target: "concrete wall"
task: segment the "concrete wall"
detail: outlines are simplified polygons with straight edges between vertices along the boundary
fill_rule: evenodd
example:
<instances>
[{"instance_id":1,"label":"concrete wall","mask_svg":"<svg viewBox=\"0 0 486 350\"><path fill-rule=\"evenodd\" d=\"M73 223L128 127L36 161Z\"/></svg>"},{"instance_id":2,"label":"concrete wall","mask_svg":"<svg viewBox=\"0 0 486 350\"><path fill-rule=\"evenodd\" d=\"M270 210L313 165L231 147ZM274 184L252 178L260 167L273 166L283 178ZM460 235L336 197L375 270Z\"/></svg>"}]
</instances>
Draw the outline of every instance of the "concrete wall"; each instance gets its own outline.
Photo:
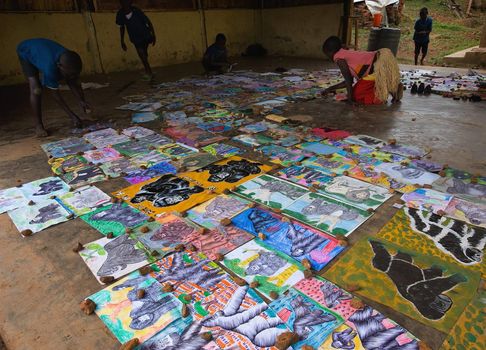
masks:
<instances>
[{"instance_id":1,"label":"concrete wall","mask_svg":"<svg viewBox=\"0 0 486 350\"><path fill-rule=\"evenodd\" d=\"M263 44L269 51L269 55L278 55L308 57L323 57L321 47L324 39L331 35L338 35L339 27L344 6L340 3L333 4L267 9L263 10L263 17L262 40Z\"/></svg>"}]
</instances>

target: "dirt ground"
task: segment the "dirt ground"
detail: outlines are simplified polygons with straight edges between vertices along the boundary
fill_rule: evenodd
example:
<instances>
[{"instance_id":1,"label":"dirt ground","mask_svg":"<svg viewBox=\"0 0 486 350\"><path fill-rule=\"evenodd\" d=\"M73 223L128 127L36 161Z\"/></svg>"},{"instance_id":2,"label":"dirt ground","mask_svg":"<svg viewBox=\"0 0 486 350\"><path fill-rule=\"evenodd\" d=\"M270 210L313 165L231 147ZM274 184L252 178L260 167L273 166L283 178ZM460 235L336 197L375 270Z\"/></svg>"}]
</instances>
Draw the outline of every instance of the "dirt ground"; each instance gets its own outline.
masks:
<instances>
[{"instance_id":1,"label":"dirt ground","mask_svg":"<svg viewBox=\"0 0 486 350\"><path fill-rule=\"evenodd\" d=\"M87 267L72 249L79 242L85 243L100 238L99 233L79 219L52 227L29 238L21 238L7 214L1 214L0 221L0 334L8 350L74 349L117 349L120 345L96 316L84 316L79 309L79 302L101 288ZM393 138L405 143L431 148L432 160L475 173L486 174L486 143L485 102L479 103L456 101L433 95L426 97L413 96L406 90L403 102L395 106L350 107L344 103L321 100L293 104L285 114L291 116L298 114L310 116L312 125L343 128L355 133L367 134L384 139ZM69 136L70 129L69 121L50 96L46 96L43 107L47 128L51 134L49 138L41 140L34 138L26 85L0 88L0 188L5 188L51 175L50 168L39 144ZM149 84L139 81L140 72L127 72L86 78L82 81L109 82L110 87L86 91L87 98L94 108L94 117L99 120L112 120L119 128L129 125L129 113L115 110L123 101L122 96L141 93L150 88ZM438 349L446 335L425 326L386 307L365 299L371 305L409 330L433 349ZM272 70L277 67L319 69L327 67L322 62L314 60L284 59L265 59L259 61L245 60L240 63L239 69L251 68L262 71ZM397 196L385 204L372 218L351 235L351 243L366 234L376 234L397 210L391 207ZM202 72L198 64L185 64L156 69L158 81L173 80ZM126 186L125 180L116 179L96 184L107 193ZM156 131L161 127L158 122L147 125ZM70 105L75 102L66 91Z\"/></svg>"}]
</instances>

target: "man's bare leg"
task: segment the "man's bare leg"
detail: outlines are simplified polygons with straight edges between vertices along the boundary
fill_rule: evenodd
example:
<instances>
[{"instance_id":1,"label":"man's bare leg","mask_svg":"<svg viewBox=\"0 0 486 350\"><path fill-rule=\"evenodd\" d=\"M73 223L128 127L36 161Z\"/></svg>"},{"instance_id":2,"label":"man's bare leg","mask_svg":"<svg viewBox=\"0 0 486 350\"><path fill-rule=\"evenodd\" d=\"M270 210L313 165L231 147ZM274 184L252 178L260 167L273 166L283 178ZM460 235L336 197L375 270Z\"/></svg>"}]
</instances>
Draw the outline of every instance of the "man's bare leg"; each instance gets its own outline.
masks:
<instances>
[{"instance_id":1,"label":"man's bare leg","mask_svg":"<svg viewBox=\"0 0 486 350\"><path fill-rule=\"evenodd\" d=\"M38 75L34 77L28 77L29 86L30 94L30 102L34 119L36 136L39 137L44 137L48 136L48 134L44 127L42 119L41 100L42 90Z\"/></svg>"}]
</instances>

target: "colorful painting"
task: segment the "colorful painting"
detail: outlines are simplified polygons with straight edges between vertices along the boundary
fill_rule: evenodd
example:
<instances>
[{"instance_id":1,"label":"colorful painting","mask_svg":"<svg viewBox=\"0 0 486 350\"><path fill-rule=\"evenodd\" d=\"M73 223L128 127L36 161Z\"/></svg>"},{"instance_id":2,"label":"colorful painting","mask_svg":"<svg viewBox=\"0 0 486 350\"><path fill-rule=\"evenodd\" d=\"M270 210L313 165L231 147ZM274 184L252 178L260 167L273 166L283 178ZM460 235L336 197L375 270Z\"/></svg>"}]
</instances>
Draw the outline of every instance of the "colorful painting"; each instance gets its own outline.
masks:
<instances>
[{"instance_id":1,"label":"colorful painting","mask_svg":"<svg viewBox=\"0 0 486 350\"><path fill-rule=\"evenodd\" d=\"M84 152L90 150L94 148L91 144L86 143L83 139L76 137L70 137L65 139L53 142L42 144L41 147L47 155L51 158L62 158Z\"/></svg>"},{"instance_id":2,"label":"colorful painting","mask_svg":"<svg viewBox=\"0 0 486 350\"><path fill-rule=\"evenodd\" d=\"M172 161L172 164L180 171L192 171L196 170L220 160L221 158L208 153L199 152L201 153L196 153L180 159L176 161Z\"/></svg>"},{"instance_id":3,"label":"colorful painting","mask_svg":"<svg viewBox=\"0 0 486 350\"><path fill-rule=\"evenodd\" d=\"M24 206L28 204L28 199L24 196L22 191L17 187L13 187L6 189L0 190L0 214Z\"/></svg>"},{"instance_id":4,"label":"colorful painting","mask_svg":"<svg viewBox=\"0 0 486 350\"><path fill-rule=\"evenodd\" d=\"M276 140L276 143L281 146L286 147L291 147L296 145L302 142L301 137L294 135L287 135L289 136L282 137Z\"/></svg>"},{"instance_id":5,"label":"colorful painting","mask_svg":"<svg viewBox=\"0 0 486 350\"><path fill-rule=\"evenodd\" d=\"M168 158L174 158L178 159L186 157L192 155L199 153L198 149L182 144L178 143L174 143L176 144L169 144L162 146L158 148L158 151L164 155Z\"/></svg>"},{"instance_id":6,"label":"colorful painting","mask_svg":"<svg viewBox=\"0 0 486 350\"><path fill-rule=\"evenodd\" d=\"M215 196L200 186L192 184L190 182L172 174L166 174L166 175L133 185L113 193L114 196L122 199L132 206L153 217L158 216L163 213L176 211L177 212L183 212Z\"/></svg>"},{"instance_id":7,"label":"colorful painting","mask_svg":"<svg viewBox=\"0 0 486 350\"><path fill-rule=\"evenodd\" d=\"M486 204L486 186L478 183L471 183L460 179L454 178L441 177L435 181L431 186L435 189L447 193L474 203Z\"/></svg>"},{"instance_id":8,"label":"colorful painting","mask_svg":"<svg viewBox=\"0 0 486 350\"><path fill-rule=\"evenodd\" d=\"M49 177L30 182L22 185L20 189L22 192L24 197L36 203L50 199L56 196L59 196L69 192L69 186L63 181L58 177Z\"/></svg>"},{"instance_id":9,"label":"colorful painting","mask_svg":"<svg viewBox=\"0 0 486 350\"><path fill-rule=\"evenodd\" d=\"M148 153L135 155L134 157L130 158L130 161L137 166L141 166L150 167L156 164L169 160L170 159L166 156L155 150L153 150Z\"/></svg>"},{"instance_id":10,"label":"colorful painting","mask_svg":"<svg viewBox=\"0 0 486 350\"><path fill-rule=\"evenodd\" d=\"M292 165L292 166L279 170L276 175L286 180L308 187L318 187L334 179L330 176L325 174L318 170L302 166Z\"/></svg>"},{"instance_id":11,"label":"colorful painting","mask_svg":"<svg viewBox=\"0 0 486 350\"><path fill-rule=\"evenodd\" d=\"M106 176L100 168L96 166L88 166L86 167L80 168L62 175L63 180L69 185L75 188L101 181L106 180Z\"/></svg>"},{"instance_id":12,"label":"colorful painting","mask_svg":"<svg viewBox=\"0 0 486 350\"><path fill-rule=\"evenodd\" d=\"M118 107L116 109L122 110L126 110L142 112L154 112L162 107L161 103L159 102L130 102L126 104Z\"/></svg>"},{"instance_id":13,"label":"colorful painting","mask_svg":"<svg viewBox=\"0 0 486 350\"><path fill-rule=\"evenodd\" d=\"M223 263L228 269L249 283L256 281L259 285L256 289L263 294L268 297L271 291L281 294L304 277L303 268L282 253L272 250L258 239L254 239L239 247L225 255Z\"/></svg>"},{"instance_id":14,"label":"colorful painting","mask_svg":"<svg viewBox=\"0 0 486 350\"><path fill-rule=\"evenodd\" d=\"M398 349L419 350L418 341L402 327L369 306L366 305L361 308L354 308L351 303L353 296L329 281L317 276L317 277L302 280L293 287L301 293L323 306L333 311L345 319L345 324L335 329L320 349L366 350L369 349Z\"/></svg>"},{"instance_id":15,"label":"colorful painting","mask_svg":"<svg viewBox=\"0 0 486 350\"><path fill-rule=\"evenodd\" d=\"M112 198L96 187L92 186L86 186L60 196L56 198L64 207L77 216L83 215L88 213L96 209L97 207L105 205L109 203Z\"/></svg>"},{"instance_id":16,"label":"colorful painting","mask_svg":"<svg viewBox=\"0 0 486 350\"><path fill-rule=\"evenodd\" d=\"M155 132L149 129L139 126L132 126L128 128L127 128L122 131L122 135L123 134L129 137L138 139L154 134Z\"/></svg>"},{"instance_id":17,"label":"colorful painting","mask_svg":"<svg viewBox=\"0 0 486 350\"><path fill-rule=\"evenodd\" d=\"M73 155L60 158L49 158L48 162L52 170L55 174L59 175L76 170L83 167L87 166L88 161L84 157L76 155Z\"/></svg>"},{"instance_id":18,"label":"colorful painting","mask_svg":"<svg viewBox=\"0 0 486 350\"><path fill-rule=\"evenodd\" d=\"M328 197L315 193L308 193L297 200L283 210L283 213L313 227L333 235L342 235L347 236L362 224L372 214L367 211L357 208L345 203L340 202Z\"/></svg>"},{"instance_id":19,"label":"colorful painting","mask_svg":"<svg viewBox=\"0 0 486 350\"><path fill-rule=\"evenodd\" d=\"M284 166L288 166L296 163L302 160L307 157L307 154L298 149L289 149L281 146L275 145L267 145L259 147L256 151L260 152L264 155L269 158L270 162L277 164L283 165Z\"/></svg>"},{"instance_id":20,"label":"colorful painting","mask_svg":"<svg viewBox=\"0 0 486 350\"><path fill-rule=\"evenodd\" d=\"M182 303L170 293L163 293L161 285L153 278L146 276L142 276L136 271L106 288L88 297L97 305L95 311L98 316L107 327L121 343L125 343L132 339L137 338L142 343L168 326L175 321L181 318ZM137 298L137 292L142 289L145 291L145 296L141 299Z\"/></svg>"},{"instance_id":21,"label":"colorful painting","mask_svg":"<svg viewBox=\"0 0 486 350\"><path fill-rule=\"evenodd\" d=\"M47 200L38 202L33 205L26 205L10 211L8 213L10 218L19 231L30 230L34 233L41 231L49 227L65 221L69 220L70 214L64 207L54 200Z\"/></svg>"},{"instance_id":22,"label":"colorful painting","mask_svg":"<svg viewBox=\"0 0 486 350\"><path fill-rule=\"evenodd\" d=\"M223 123L216 121L204 121L202 122L197 124L197 127L203 130L208 131L213 133L217 133L231 131L232 127L230 123Z\"/></svg>"},{"instance_id":23,"label":"colorful painting","mask_svg":"<svg viewBox=\"0 0 486 350\"><path fill-rule=\"evenodd\" d=\"M409 145L395 144L389 144L382 147L380 147L380 151L398 154L406 157L417 158L421 158L425 156L429 151L420 148L416 146Z\"/></svg>"},{"instance_id":24,"label":"colorful painting","mask_svg":"<svg viewBox=\"0 0 486 350\"><path fill-rule=\"evenodd\" d=\"M113 146L113 148L119 152L121 154L127 157L132 157L141 154L145 154L150 152L153 147L149 144L145 142L143 142L139 140L130 140L130 141L118 144Z\"/></svg>"},{"instance_id":25,"label":"colorful painting","mask_svg":"<svg viewBox=\"0 0 486 350\"><path fill-rule=\"evenodd\" d=\"M226 137L208 132L194 127L180 126L174 126L176 127L167 128L163 131L168 135L173 138L178 142L194 147L200 147L217 142L219 142L226 139Z\"/></svg>"},{"instance_id":26,"label":"colorful painting","mask_svg":"<svg viewBox=\"0 0 486 350\"><path fill-rule=\"evenodd\" d=\"M125 234L112 239L105 237L84 245L84 249L78 252L79 254L100 284L104 284L99 278L106 277L112 277L117 279L126 275L150 263L152 258L145 249L145 247L130 235Z\"/></svg>"},{"instance_id":27,"label":"colorful painting","mask_svg":"<svg viewBox=\"0 0 486 350\"><path fill-rule=\"evenodd\" d=\"M294 289L290 289L287 294L274 301L269 305L272 310L276 312L280 319L282 319L289 328L299 336L299 341L292 345L292 348L297 350L302 349L303 345L311 346L315 349L319 349L330 335L334 329L343 323L343 319L339 315L317 303Z\"/></svg>"},{"instance_id":28,"label":"colorful painting","mask_svg":"<svg viewBox=\"0 0 486 350\"><path fill-rule=\"evenodd\" d=\"M365 182L374 184L392 190L404 193L411 192L417 188L411 184L405 184L397 181L387 176L379 171L372 165L363 164L359 164L359 165L349 170L348 173L349 176L360 180Z\"/></svg>"},{"instance_id":29,"label":"colorful painting","mask_svg":"<svg viewBox=\"0 0 486 350\"><path fill-rule=\"evenodd\" d=\"M338 154L334 154L330 157L312 157L303 161L302 164L307 167L315 169L329 175L340 175L347 171L351 170L357 164L351 159Z\"/></svg>"},{"instance_id":30,"label":"colorful painting","mask_svg":"<svg viewBox=\"0 0 486 350\"><path fill-rule=\"evenodd\" d=\"M106 148L97 149L85 152L84 154L84 158L89 162L95 164L105 163L119 159L121 156L119 152L114 149L109 147L104 147Z\"/></svg>"},{"instance_id":31,"label":"colorful painting","mask_svg":"<svg viewBox=\"0 0 486 350\"><path fill-rule=\"evenodd\" d=\"M482 176L474 175L468 172L453 168L447 167L444 169L444 173L445 177L458 179L461 180L466 183L470 183L474 178L477 181L475 182L482 185L486 185L486 177Z\"/></svg>"},{"instance_id":32,"label":"colorful painting","mask_svg":"<svg viewBox=\"0 0 486 350\"><path fill-rule=\"evenodd\" d=\"M427 211L408 208L398 211L389 223L383 227L378 236L401 246L407 249L412 249L426 255L435 256L447 262L469 267L469 269L476 271L480 270L486 276L486 263L483 257L483 252L486 245L486 229L481 227L470 227L466 223L449 218L440 216Z\"/></svg>"},{"instance_id":33,"label":"colorful painting","mask_svg":"<svg viewBox=\"0 0 486 350\"><path fill-rule=\"evenodd\" d=\"M272 138L262 134L256 134L252 135L248 134L241 134L243 135L238 135L233 137L232 140L233 140L247 146L252 147L257 147L263 145L271 144L275 141Z\"/></svg>"},{"instance_id":34,"label":"colorful painting","mask_svg":"<svg viewBox=\"0 0 486 350\"><path fill-rule=\"evenodd\" d=\"M152 121L156 120L160 118L160 116L158 113L150 112L139 112L137 113L133 113L132 116L132 123L143 123Z\"/></svg>"},{"instance_id":35,"label":"colorful painting","mask_svg":"<svg viewBox=\"0 0 486 350\"><path fill-rule=\"evenodd\" d=\"M420 322L443 332L448 333L474 295L479 282L480 274L474 273L455 264L450 264L429 255L424 255L376 238L364 238L358 242L345 254L324 274L325 278L341 286L353 284L359 286L358 294L387 306Z\"/></svg>"},{"instance_id":36,"label":"colorful painting","mask_svg":"<svg viewBox=\"0 0 486 350\"><path fill-rule=\"evenodd\" d=\"M320 137L324 139L333 140L341 140L352 135L347 131L343 130L339 130L328 128L313 128L312 131L313 135L319 136Z\"/></svg>"},{"instance_id":37,"label":"colorful painting","mask_svg":"<svg viewBox=\"0 0 486 350\"><path fill-rule=\"evenodd\" d=\"M277 251L284 253L288 256L300 262L306 258L314 270L320 270L325 266L344 249L335 238L298 222L293 220L286 220L280 215L258 208L250 208L232 218L232 223L237 227L251 233L255 236L264 235L264 243Z\"/></svg>"},{"instance_id":38,"label":"colorful painting","mask_svg":"<svg viewBox=\"0 0 486 350\"><path fill-rule=\"evenodd\" d=\"M296 200L308 192L309 191L305 188L290 182L285 181L273 176L264 174L246 182L238 186L238 187L233 191L241 196L274 209L282 209L287 207Z\"/></svg>"},{"instance_id":39,"label":"colorful painting","mask_svg":"<svg viewBox=\"0 0 486 350\"><path fill-rule=\"evenodd\" d=\"M119 177L128 173L134 172L140 169L128 159L124 158L120 158L115 160L104 163L100 165L100 169L103 171L106 176L113 178Z\"/></svg>"},{"instance_id":40,"label":"colorful painting","mask_svg":"<svg viewBox=\"0 0 486 350\"><path fill-rule=\"evenodd\" d=\"M376 160L383 162L400 162L408 160L408 158L400 155L379 151L373 148L364 146L356 145L346 145L344 149L352 153L362 156L372 158L369 162L376 165L380 163L373 161Z\"/></svg>"},{"instance_id":41,"label":"colorful painting","mask_svg":"<svg viewBox=\"0 0 486 350\"><path fill-rule=\"evenodd\" d=\"M253 133L259 133L268 130L268 123L264 121L260 121L262 122L257 122L252 124L248 124L243 127L240 128L239 131L248 133L252 134Z\"/></svg>"},{"instance_id":42,"label":"colorful painting","mask_svg":"<svg viewBox=\"0 0 486 350\"><path fill-rule=\"evenodd\" d=\"M400 163L383 163L376 166L375 168L378 172L382 172L391 178L399 182L413 185L417 184L421 186L426 185L430 185L436 180L440 178L439 175L405 165L401 165Z\"/></svg>"},{"instance_id":43,"label":"colorful painting","mask_svg":"<svg viewBox=\"0 0 486 350\"><path fill-rule=\"evenodd\" d=\"M244 152L244 151L237 147L229 144L221 143L213 143L215 144L208 145L204 147L203 148L204 151L215 156L220 156L226 158L240 154Z\"/></svg>"},{"instance_id":44,"label":"colorful painting","mask_svg":"<svg viewBox=\"0 0 486 350\"><path fill-rule=\"evenodd\" d=\"M192 172L187 172L179 175L183 178L191 181L202 187L221 193L225 190L235 188L242 183L271 170L271 167L258 162L235 156L234 156L209 165Z\"/></svg>"},{"instance_id":45,"label":"colorful painting","mask_svg":"<svg viewBox=\"0 0 486 350\"><path fill-rule=\"evenodd\" d=\"M427 210L432 212L437 213L446 209L453 197L452 195L447 194L437 191L430 189L423 188L419 188L412 192L406 193L402 195L401 200L405 202L405 205L411 208L423 210Z\"/></svg>"},{"instance_id":46,"label":"colorful painting","mask_svg":"<svg viewBox=\"0 0 486 350\"><path fill-rule=\"evenodd\" d=\"M248 201L237 196L221 194L191 209L187 213L187 218L204 227L211 229L220 226L223 219L230 219L244 210L248 208L249 201Z\"/></svg>"},{"instance_id":47,"label":"colorful painting","mask_svg":"<svg viewBox=\"0 0 486 350\"><path fill-rule=\"evenodd\" d=\"M87 214L80 216L81 219L104 235L111 233L115 236L119 236L125 233L127 228L133 228L144 224L149 218L148 216L124 203L116 203L99 208Z\"/></svg>"},{"instance_id":48,"label":"colorful painting","mask_svg":"<svg viewBox=\"0 0 486 350\"><path fill-rule=\"evenodd\" d=\"M409 165L412 167L418 168L429 172L436 173L440 172L443 168L443 165L426 159L414 159L410 161Z\"/></svg>"},{"instance_id":49,"label":"colorful painting","mask_svg":"<svg viewBox=\"0 0 486 350\"><path fill-rule=\"evenodd\" d=\"M132 184L135 184L146 181L159 176L166 174L174 174L178 171L171 163L164 161L153 165L146 169L139 169L135 171L128 173L125 180Z\"/></svg>"},{"instance_id":50,"label":"colorful painting","mask_svg":"<svg viewBox=\"0 0 486 350\"><path fill-rule=\"evenodd\" d=\"M367 147L378 148L383 146L386 144L383 140L366 135L351 135L344 139L343 141L348 142L346 143L353 144Z\"/></svg>"},{"instance_id":51,"label":"colorful painting","mask_svg":"<svg viewBox=\"0 0 486 350\"><path fill-rule=\"evenodd\" d=\"M131 139L125 135L121 135L115 130L111 128L106 129L98 130L84 135L84 139L90 143L97 148L111 147L113 145L129 141Z\"/></svg>"},{"instance_id":52,"label":"colorful painting","mask_svg":"<svg viewBox=\"0 0 486 350\"><path fill-rule=\"evenodd\" d=\"M473 203L463 200L459 198L453 198L445 210L447 216L449 217L467 222L472 225L486 227L486 205Z\"/></svg>"},{"instance_id":53,"label":"colorful painting","mask_svg":"<svg viewBox=\"0 0 486 350\"><path fill-rule=\"evenodd\" d=\"M332 146L319 142L307 142L299 145L297 146L300 148L306 151L311 152L318 155L330 155L336 153L342 153L343 151L341 148Z\"/></svg>"}]
</instances>

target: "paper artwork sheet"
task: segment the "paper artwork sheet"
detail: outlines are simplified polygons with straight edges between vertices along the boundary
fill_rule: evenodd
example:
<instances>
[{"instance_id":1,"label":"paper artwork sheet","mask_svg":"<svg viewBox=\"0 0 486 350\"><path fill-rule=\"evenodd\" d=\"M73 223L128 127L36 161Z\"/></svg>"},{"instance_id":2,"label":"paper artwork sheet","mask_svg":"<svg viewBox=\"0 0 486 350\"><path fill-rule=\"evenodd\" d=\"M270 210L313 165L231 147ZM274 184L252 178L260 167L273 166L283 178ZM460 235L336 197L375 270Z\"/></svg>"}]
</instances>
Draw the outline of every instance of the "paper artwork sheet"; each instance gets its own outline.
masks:
<instances>
[{"instance_id":1,"label":"paper artwork sheet","mask_svg":"<svg viewBox=\"0 0 486 350\"><path fill-rule=\"evenodd\" d=\"M180 171L193 171L201 168L208 165L217 162L222 158L208 153L201 152L199 153L195 153L186 157L178 159L177 161L172 161L172 164Z\"/></svg>"},{"instance_id":2,"label":"paper artwork sheet","mask_svg":"<svg viewBox=\"0 0 486 350\"><path fill-rule=\"evenodd\" d=\"M303 150L319 155L329 155L335 153L343 152L342 148L332 146L319 142L307 142L299 145L297 146Z\"/></svg>"},{"instance_id":3,"label":"paper artwork sheet","mask_svg":"<svg viewBox=\"0 0 486 350\"><path fill-rule=\"evenodd\" d=\"M279 177L306 187L314 187L316 188L325 184L326 183L332 181L333 177L315 169L297 165L293 165L282 169L275 174Z\"/></svg>"},{"instance_id":4,"label":"paper artwork sheet","mask_svg":"<svg viewBox=\"0 0 486 350\"><path fill-rule=\"evenodd\" d=\"M31 230L34 234L49 227L69 220L71 214L57 202L55 200L47 199L49 200L40 201L32 205L26 205L10 211L8 213L9 217L20 232L24 230Z\"/></svg>"},{"instance_id":5,"label":"paper artwork sheet","mask_svg":"<svg viewBox=\"0 0 486 350\"><path fill-rule=\"evenodd\" d=\"M127 128L122 131L122 135L123 134L129 137L138 139L154 134L155 132L150 129L145 128L140 126L132 126L128 128Z\"/></svg>"},{"instance_id":6,"label":"paper artwork sheet","mask_svg":"<svg viewBox=\"0 0 486 350\"><path fill-rule=\"evenodd\" d=\"M203 148L204 151L214 156L229 157L243 153L244 151L237 147L229 144L221 143L213 143L215 144L208 145L204 147Z\"/></svg>"},{"instance_id":7,"label":"paper artwork sheet","mask_svg":"<svg viewBox=\"0 0 486 350\"><path fill-rule=\"evenodd\" d=\"M449 217L467 222L472 225L486 227L486 205L482 204L469 202L459 198L453 198L445 210L447 216Z\"/></svg>"},{"instance_id":8,"label":"paper artwork sheet","mask_svg":"<svg viewBox=\"0 0 486 350\"><path fill-rule=\"evenodd\" d=\"M138 169L134 171L130 172L125 176L125 180L132 184L135 184L146 181L159 176L166 174L175 174L178 170L171 163L164 161L153 165L146 169Z\"/></svg>"},{"instance_id":9,"label":"paper artwork sheet","mask_svg":"<svg viewBox=\"0 0 486 350\"><path fill-rule=\"evenodd\" d=\"M197 128L193 128L185 126L176 126L164 130L165 133L176 140L177 142L185 144L194 147L201 147L212 143L219 142L226 139L224 136L210 133L206 131Z\"/></svg>"},{"instance_id":10,"label":"paper artwork sheet","mask_svg":"<svg viewBox=\"0 0 486 350\"><path fill-rule=\"evenodd\" d=\"M168 158L174 158L179 159L192 155L199 153L198 149L183 144L177 143L173 144L164 145L157 150L162 154L166 156Z\"/></svg>"},{"instance_id":11,"label":"paper artwork sheet","mask_svg":"<svg viewBox=\"0 0 486 350\"><path fill-rule=\"evenodd\" d=\"M98 149L85 152L83 156L89 162L95 164L97 164L109 162L119 159L122 157L119 152L114 149L115 148L106 147L104 148Z\"/></svg>"},{"instance_id":12,"label":"paper artwork sheet","mask_svg":"<svg viewBox=\"0 0 486 350\"><path fill-rule=\"evenodd\" d=\"M27 205L28 199L24 195L20 188L16 187L0 190L0 214L17 208L23 206Z\"/></svg>"},{"instance_id":13,"label":"paper artwork sheet","mask_svg":"<svg viewBox=\"0 0 486 350\"><path fill-rule=\"evenodd\" d=\"M20 188L24 197L35 202L39 202L51 199L51 197L59 196L69 192L69 186L59 177L54 176L42 179L36 180L22 185Z\"/></svg>"},{"instance_id":14,"label":"paper artwork sheet","mask_svg":"<svg viewBox=\"0 0 486 350\"><path fill-rule=\"evenodd\" d=\"M410 145L394 144L389 144L382 147L380 147L380 151L398 154L407 157L416 157L421 158L425 156L429 151L420 148L415 146Z\"/></svg>"},{"instance_id":15,"label":"paper artwork sheet","mask_svg":"<svg viewBox=\"0 0 486 350\"><path fill-rule=\"evenodd\" d=\"M114 178L119 177L128 173L136 171L141 169L134 164L127 158L120 158L115 160L103 163L100 166L105 175Z\"/></svg>"},{"instance_id":16,"label":"paper artwork sheet","mask_svg":"<svg viewBox=\"0 0 486 350\"><path fill-rule=\"evenodd\" d=\"M274 141L272 138L262 134L253 134L255 135L247 134L241 134L243 135L238 135L233 137L232 140L233 140L242 144L246 146L252 147L256 147L273 143Z\"/></svg>"},{"instance_id":17,"label":"paper artwork sheet","mask_svg":"<svg viewBox=\"0 0 486 350\"><path fill-rule=\"evenodd\" d=\"M437 191L430 189L423 188L419 188L412 192L403 194L401 198L405 203L408 207L416 209L427 210L436 213L445 211L453 197L452 195L447 194Z\"/></svg>"},{"instance_id":18,"label":"paper artwork sheet","mask_svg":"<svg viewBox=\"0 0 486 350\"><path fill-rule=\"evenodd\" d=\"M73 171L80 168L87 166L88 161L84 157L76 155L73 155L60 158L49 158L48 162L53 172L58 175L64 174L64 173Z\"/></svg>"},{"instance_id":19,"label":"paper artwork sheet","mask_svg":"<svg viewBox=\"0 0 486 350\"><path fill-rule=\"evenodd\" d=\"M102 170L98 167L93 165L94 166L89 166L77 169L71 172L62 175L63 180L69 185L75 188L83 186L89 184L97 182L106 180L106 177Z\"/></svg>"},{"instance_id":20,"label":"paper artwork sheet","mask_svg":"<svg viewBox=\"0 0 486 350\"><path fill-rule=\"evenodd\" d=\"M414 191L417 188L411 184L407 184L397 181L394 179L379 171L375 166L366 164L359 164L359 165L349 170L348 173L349 176L365 182L370 183L399 192L406 193Z\"/></svg>"},{"instance_id":21,"label":"paper artwork sheet","mask_svg":"<svg viewBox=\"0 0 486 350\"><path fill-rule=\"evenodd\" d=\"M271 162L285 166L288 166L299 162L308 156L308 154L298 149L289 149L281 146L275 145L266 145L258 148L256 151L261 153L268 157Z\"/></svg>"},{"instance_id":22,"label":"paper artwork sheet","mask_svg":"<svg viewBox=\"0 0 486 350\"><path fill-rule=\"evenodd\" d=\"M432 184L433 189L454 195L454 196L474 203L481 204L486 204L486 185L478 183L473 183L456 178L440 177Z\"/></svg>"},{"instance_id":23,"label":"paper artwork sheet","mask_svg":"<svg viewBox=\"0 0 486 350\"><path fill-rule=\"evenodd\" d=\"M134 157L130 158L130 161L134 164L140 167L141 166L150 167L156 164L161 162L168 161L169 157L155 150L153 150L148 153L135 155Z\"/></svg>"},{"instance_id":24,"label":"paper artwork sheet","mask_svg":"<svg viewBox=\"0 0 486 350\"><path fill-rule=\"evenodd\" d=\"M66 208L77 216L89 213L98 207L105 205L109 203L112 198L96 187L92 186L86 186L65 194L56 198Z\"/></svg>"},{"instance_id":25,"label":"paper artwork sheet","mask_svg":"<svg viewBox=\"0 0 486 350\"><path fill-rule=\"evenodd\" d=\"M125 135L121 135L115 130L111 128L106 129L98 130L84 135L84 139L97 148L102 148L121 143L129 141L131 139Z\"/></svg>"},{"instance_id":26,"label":"paper artwork sheet","mask_svg":"<svg viewBox=\"0 0 486 350\"><path fill-rule=\"evenodd\" d=\"M139 112L137 113L133 113L132 116L132 123L143 123L152 121L156 120L160 118L160 115L156 113L152 112Z\"/></svg>"},{"instance_id":27,"label":"paper artwork sheet","mask_svg":"<svg viewBox=\"0 0 486 350\"><path fill-rule=\"evenodd\" d=\"M315 169L329 175L342 175L346 171L351 170L357 164L351 159L338 154L334 154L330 157L312 157L305 160L302 163L303 166Z\"/></svg>"},{"instance_id":28,"label":"paper artwork sheet","mask_svg":"<svg viewBox=\"0 0 486 350\"><path fill-rule=\"evenodd\" d=\"M383 163L375 167L377 171L385 173L386 175L399 182L412 185L417 184L422 186L425 185L430 185L436 180L440 178L440 176L436 174L425 171L420 169L414 168L398 163Z\"/></svg>"},{"instance_id":29,"label":"paper artwork sheet","mask_svg":"<svg viewBox=\"0 0 486 350\"><path fill-rule=\"evenodd\" d=\"M386 142L380 139L367 135L352 135L347 137L343 140L343 141L347 143L352 144L375 148L379 148L386 145Z\"/></svg>"},{"instance_id":30,"label":"paper artwork sheet","mask_svg":"<svg viewBox=\"0 0 486 350\"><path fill-rule=\"evenodd\" d=\"M82 138L74 137L71 137L58 141L47 143L40 146L50 158L62 158L67 156L85 152L94 148L91 144L86 143Z\"/></svg>"}]
</instances>

